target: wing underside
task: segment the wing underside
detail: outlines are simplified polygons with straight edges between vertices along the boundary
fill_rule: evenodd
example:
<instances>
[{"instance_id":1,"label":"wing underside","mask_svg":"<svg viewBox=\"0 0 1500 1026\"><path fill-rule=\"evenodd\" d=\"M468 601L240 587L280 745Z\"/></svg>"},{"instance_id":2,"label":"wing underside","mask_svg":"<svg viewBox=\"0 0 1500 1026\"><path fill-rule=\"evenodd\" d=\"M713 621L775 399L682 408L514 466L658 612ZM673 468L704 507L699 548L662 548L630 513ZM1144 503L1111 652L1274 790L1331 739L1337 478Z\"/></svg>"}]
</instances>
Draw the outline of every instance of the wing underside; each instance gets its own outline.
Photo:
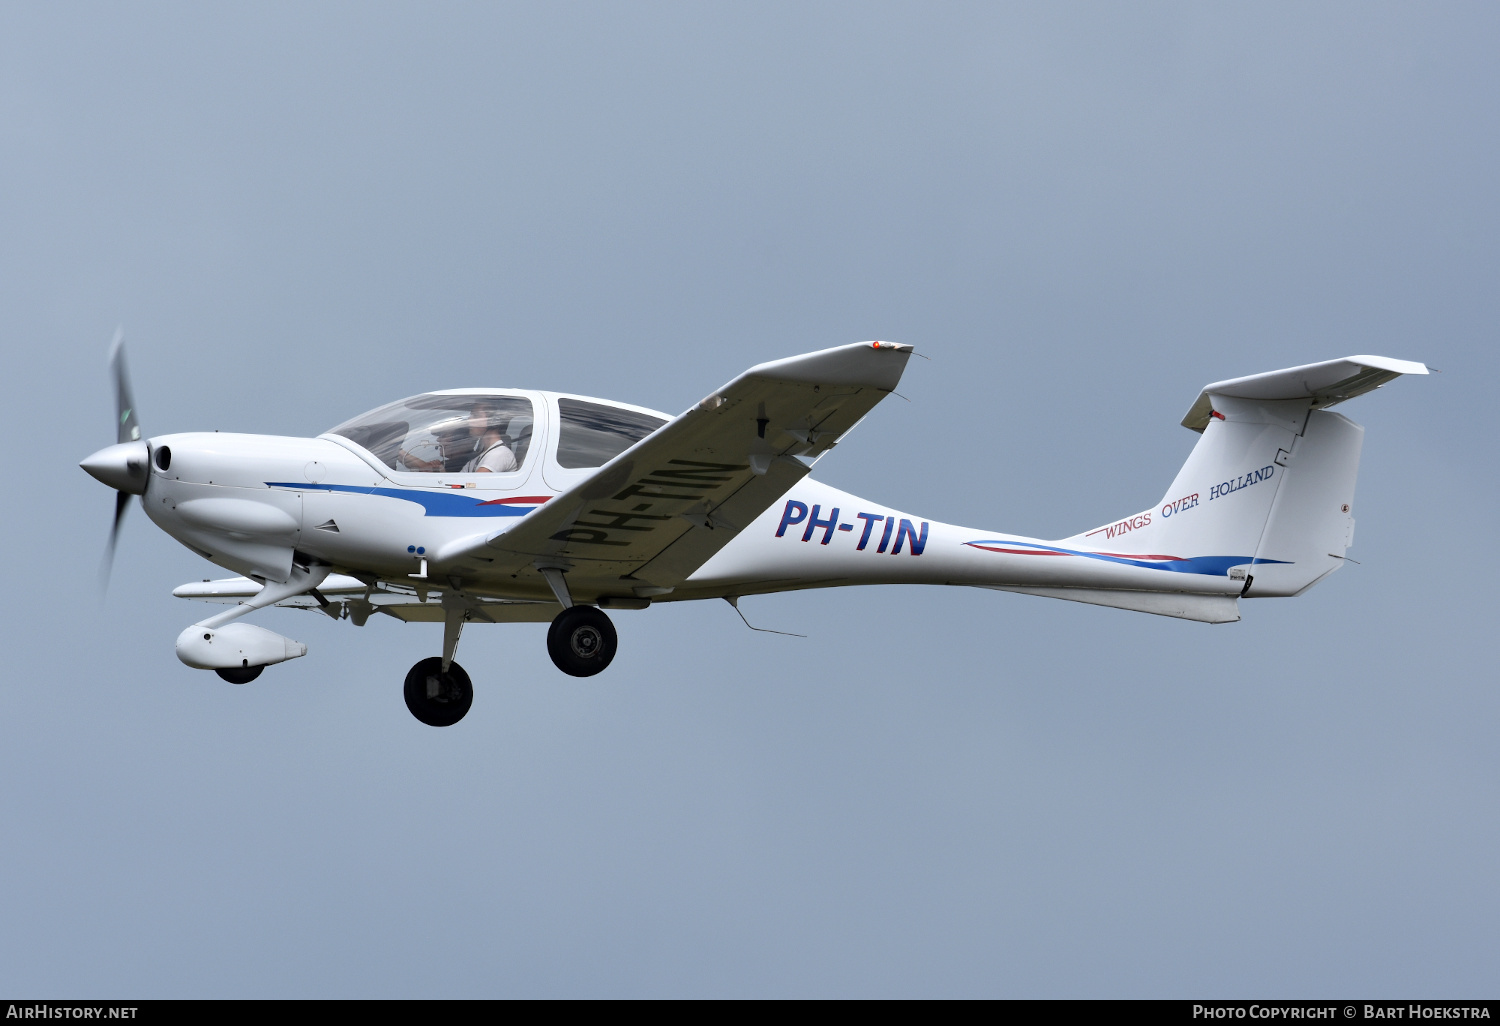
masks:
<instances>
[{"instance_id":1,"label":"wing underside","mask_svg":"<svg viewBox=\"0 0 1500 1026\"><path fill-rule=\"evenodd\" d=\"M518 582L547 593L540 568L563 570L576 597L583 601L662 595L683 581L807 474L813 462L833 447L898 383L912 348L883 342L845 346L753 367L508 530L465 538L435 554L435 571L465 580Z\"/></svg>"},{"instance_id":2,"label":"wing underside","mask_svg":"<svg viewBox=\"0 0 1500 1026\"><path fill-rule=\"evenodd\" d=\"M376 612L407 622L444 622L448 608L456 603L463 609L469 622L550 622L562 608L553 600L533 601L502 599L449 588L431 588L385 582L368 583L347 575L331 574L315 592L298 595L274 604L278 607L320 611L335 619L352 619L361 623ZM235 605L262 592L263 585L248 577L240 577L183 584L173 591L174 596L216 604Z\"/></svg>"}]
</instances>

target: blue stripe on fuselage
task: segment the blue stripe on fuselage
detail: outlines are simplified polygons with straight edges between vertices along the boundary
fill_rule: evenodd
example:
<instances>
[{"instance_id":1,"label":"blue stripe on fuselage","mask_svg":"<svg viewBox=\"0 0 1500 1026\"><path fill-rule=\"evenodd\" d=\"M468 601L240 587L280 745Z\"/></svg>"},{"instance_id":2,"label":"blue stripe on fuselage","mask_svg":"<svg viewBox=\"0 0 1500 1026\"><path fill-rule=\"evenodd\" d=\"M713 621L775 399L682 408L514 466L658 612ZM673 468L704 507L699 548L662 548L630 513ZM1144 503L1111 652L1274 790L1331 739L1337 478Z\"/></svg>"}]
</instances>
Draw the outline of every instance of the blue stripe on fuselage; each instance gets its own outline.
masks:
<instances>
[{"instance_id":1,"label":"blue stripe on fuselage","mask_svg":"<svg viewBox=\"0 0 1500 1026\"><path fill-rule=\"evenodd\" d=\"M1263 558L1224 556L1205 556L1156 561L1150 561L1026 542L999 539L963 543L976 547L989 544L1026 547L1044 551L1061 553L1145 568L1175 572L1217 576L1225 576L1230 568L1243 565L1280 564L1289 562Z\"/></svg>"},{"instance_id":2,"label":"blue stripe on fuselage","mask_svg":"<svg viewBox=\"0 0 1500 1026\"><path fill-rule=\"evenodd\" d=\"M268 487L366 494L392 498L415 503L423 507L425 516L456 517L521 517L537 508L535 505L517 506L499 503L490 504L491 500L452 490L441 492L418 489L407 489L284 482L267 482Z\"/></svg>"}]
</instances>

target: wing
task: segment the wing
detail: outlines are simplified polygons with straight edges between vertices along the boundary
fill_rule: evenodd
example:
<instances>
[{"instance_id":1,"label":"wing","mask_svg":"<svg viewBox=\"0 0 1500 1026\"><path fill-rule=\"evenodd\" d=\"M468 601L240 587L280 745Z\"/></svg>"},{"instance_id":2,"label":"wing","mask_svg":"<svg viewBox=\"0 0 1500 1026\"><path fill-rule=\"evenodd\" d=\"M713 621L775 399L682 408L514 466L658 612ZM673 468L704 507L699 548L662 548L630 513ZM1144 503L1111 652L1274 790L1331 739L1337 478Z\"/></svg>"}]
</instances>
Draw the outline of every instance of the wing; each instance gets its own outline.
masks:
<instances>
[{"instance_id":1,"label":"wing","mask_svg":"<svg viewBox=\"0 0 1500 1026\"><path fill-rule=\"evenodd\" d=\"M453 589L440 587L424 588L380 582L370 584L348 575L330 574L315 592L294 596L274 604L279 607L321 611L335 619L349 618L362 625L372 613L383 613L406 622L443 622L445 617L444 599ZM470 622L551 622L561 607L554 601L517 601L463 593L459 601L468 609ZM210 603L234 605L261 592L264 585L245 577L184 583L173 590L174 596Z\"/></svg>"},{"instance_id":2,"label":"wing","mask_svg":"<svg viewBox=\"0 0 1500 1026\"><path fill-rule=\"evenodd\" d=\"M471 536L443 548L432 561L438 574L533 583L547 595L539 567L565 570L572 593L582 601L663 594L677 586L809 472L810 462L828 451L897 385L913 347L867 341L754 366L508 530Z\"/></svg>"}]
</instances>

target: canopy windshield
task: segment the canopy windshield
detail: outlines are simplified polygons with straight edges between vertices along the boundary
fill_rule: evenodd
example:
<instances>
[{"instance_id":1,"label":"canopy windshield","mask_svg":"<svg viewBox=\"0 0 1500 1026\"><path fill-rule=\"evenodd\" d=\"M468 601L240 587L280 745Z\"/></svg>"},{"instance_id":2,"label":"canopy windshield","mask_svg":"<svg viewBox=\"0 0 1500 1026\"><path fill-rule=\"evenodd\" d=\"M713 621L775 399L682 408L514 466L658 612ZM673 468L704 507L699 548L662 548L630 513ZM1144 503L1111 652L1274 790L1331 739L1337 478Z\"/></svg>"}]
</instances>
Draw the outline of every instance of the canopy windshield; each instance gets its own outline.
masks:
<instances>
[{"instance_id":1,"label":"canopy windshield","mask_svg":"<svg viewBox=\"0 0 1500 1026\"><path fill-rule=\"evenodd\" d=\"M425 473L503 473L523 466L533 433L534 411L531 399L512 396L427 394L394 402L341 424L329 430L361 446L394 471Z\"/></svg>"}]
</instances>

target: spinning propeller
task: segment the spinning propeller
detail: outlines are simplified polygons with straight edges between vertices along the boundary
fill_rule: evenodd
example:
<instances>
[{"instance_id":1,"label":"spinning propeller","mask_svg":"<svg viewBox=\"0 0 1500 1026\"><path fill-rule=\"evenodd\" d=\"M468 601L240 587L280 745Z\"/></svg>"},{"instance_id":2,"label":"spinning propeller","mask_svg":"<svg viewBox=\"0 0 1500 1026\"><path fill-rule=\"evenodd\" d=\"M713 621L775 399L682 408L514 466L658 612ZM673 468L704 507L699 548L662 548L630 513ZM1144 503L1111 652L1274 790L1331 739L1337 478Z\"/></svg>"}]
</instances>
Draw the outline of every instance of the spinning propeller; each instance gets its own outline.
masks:
<instances>
[{"instance_id":1,"label":"spinning propeller","mask_svg":"<svg viewBox=\"0 0 1500 1026\"><path fill-rule=\"evenodd\" d=\"M109 361L116 394L117 443L100 450L82 461L79 466L98 480L117 490L114 517L101 569L101 581L107 585L119 533L131 496L143 494L147 479L149 455L147 444L142 437L126 366L122 328L117 330L111 346Z\"/></svg>"}]
</instances>

